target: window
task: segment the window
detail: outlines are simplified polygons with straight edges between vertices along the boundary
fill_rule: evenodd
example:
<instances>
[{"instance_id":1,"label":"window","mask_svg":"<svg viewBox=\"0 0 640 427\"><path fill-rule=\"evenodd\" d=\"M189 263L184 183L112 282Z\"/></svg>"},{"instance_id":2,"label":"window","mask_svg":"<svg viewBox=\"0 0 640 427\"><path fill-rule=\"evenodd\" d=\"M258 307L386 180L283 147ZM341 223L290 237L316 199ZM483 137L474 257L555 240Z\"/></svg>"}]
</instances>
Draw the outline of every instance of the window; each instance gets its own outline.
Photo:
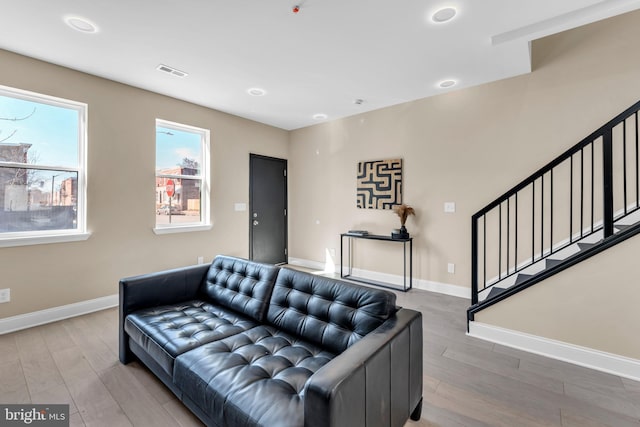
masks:
<instances>
[{"instance_id":1,"label":"window","mask_svg":"<svg viewBox=\"0 0 640 427\"><path fill-rule=\"evenodd\" d=\"M85 189L86 185L86 127L87 105L81 103L0 86L0 246L11 246L88 239L86 231Z\"/></svg>"},{"instance_id":2,"label":"window","mask_svg":"<svg viewBox=\"0 0 640 427\"><path fill-rule=\"evenodd\" d=\"M156 164L155 197L156 226L154 230L157 234L173 232L206 230L210 228L209 216L209 131L189 126L157 119L156 124Z\"/></svg>"}]
</instances>

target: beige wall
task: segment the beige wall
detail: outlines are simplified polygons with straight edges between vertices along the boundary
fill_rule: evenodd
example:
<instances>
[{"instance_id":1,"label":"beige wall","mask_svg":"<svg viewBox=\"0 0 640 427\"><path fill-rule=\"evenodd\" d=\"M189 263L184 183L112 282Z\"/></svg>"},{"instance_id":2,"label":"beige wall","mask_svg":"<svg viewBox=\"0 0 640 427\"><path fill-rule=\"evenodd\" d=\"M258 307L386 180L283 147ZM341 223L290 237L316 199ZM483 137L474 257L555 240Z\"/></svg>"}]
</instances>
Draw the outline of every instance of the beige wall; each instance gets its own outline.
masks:
<instances>
[{"instance_id":1,"label":"beige wall","mask_svg":"<svg viewBox=\"0 0 640 427\"><path fill-rule=\"evenodd\" d=\"M118 293L118 279L125 276L196 263L198 255L210 260L219 253L248 257L248 212L234 212L234 202L248 203L248 169L250 152L284 158L288 155L288 132L167 97L42 62L0 50L0 84L87 103L89 107L88 180L88 228L93 234L87 241L0 249L0 271L2 287L10 287L12 302L0 305L0 318L16 315ZM159 235L152 232L155 222L154 186L155 182L155 118L206 128L211 130L212 206L212 231Z\"/></svg>"},{"instance_id":2,"label":"beige wall","mask_svg":"<svg viewBox=\"0 0 640 427\"><path fill-rule=\"evenodd\" d=\"M305 232L308 238L291 241L291 255L300 258L323 261L326 248L339 248L339 233L352 228L365 228L385 235L398 226L396 217L389 211L360 210L355 207L356 166L359 161L399 157L404 158L404 200L416 208L418 217L409 219L407 226L417 241L417 277L469 287L470 267L470 218L472 214L639 99L640 95L640 56L627 54L639 34L640 13L634 13L555 36L534 43L534 73L473 88L465 89L295 131L291 134L291 189L295 197L291 201L292 236ZM371 253L364 267L386 272L397 271L394 260L388 261L381 245L380 254ZM444 201L456 201L456 214L444 214ZM447 262L454 262L457 267L455 275L446 273Z\"/></svg>"},{"instance_id":3,"label":"beige wall","mask_svg":"<svg viewBox=\"0 0 640 427\"><path fill-rule=\"evenodd\" d=\"M472 214L638 100L640 96L640 56L634 54L640 35L640 12L635 12L533 42L533 73L473 88L465 89L291 132L290 150L291 236L306 236L291 240L291 256L324 262L326 248L339 248L339 234L351 228L364 228L376 233L386 234L397 227L397 218L389 211L360 210L355 207L356 166L359 161L401 157L404 161L404 201L416 208L417 217L409 220L407 226L416 240L415 277L422 279L470 287L470 218ZM396 250L371 242L356 261L363 268L380 272L400 274ZM621 344L613 347L603 335L589 340L591 346L640 357L636 350L623 344L635 327L628 319L629 313L613 311L606 314L626 325L618 338ZM625 301L638 298L632 286L634 274L629 270L624 280L610 283L616 288L607 294L616 301L606 306L629 308ZM579 344L590 325L570 323L562 339ZM561 320L573 316L576 306L559 304L553 306L560 312L546 313ZM525 329L511 311L500 318L499 324L508 328ZM595 258L603 272L619 277L619 273L602 258ZM598 289L603 283L586 276L579 286ZM553 336L553 321L535 330L541 336ZM444 214L442 204L447 201L457 202L456 214ZM539 325L537 312L531 309L523 322ZM572 275L563 275L554 280L575 283ZM447 263L456 263L456 274L447 274ZM549 291L541 300L556 300Z\"/></svg>"}]
</instances>

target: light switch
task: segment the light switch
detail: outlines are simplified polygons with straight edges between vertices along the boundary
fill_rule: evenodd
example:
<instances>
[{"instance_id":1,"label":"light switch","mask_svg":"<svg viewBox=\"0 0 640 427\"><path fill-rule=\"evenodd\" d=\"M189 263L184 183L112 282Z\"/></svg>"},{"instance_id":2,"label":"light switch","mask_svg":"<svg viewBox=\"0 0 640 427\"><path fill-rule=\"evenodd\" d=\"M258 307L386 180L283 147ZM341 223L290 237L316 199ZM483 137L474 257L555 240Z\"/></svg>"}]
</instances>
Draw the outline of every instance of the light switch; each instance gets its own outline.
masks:
<instances>
[{"instance_id":1,"label":"light switch","mask_svg":"<svg viewBox=\"0 0 640 427\"><path fill-rule=\"evenodd\" d=\"M234 210L239 212L241 211L245 211L247 210L247 206L246 203L235 203L234 208Z\"/></svg>"},{"instance_id":2,"label":"light switch","mask_svg":"<svg viewBox=\"0 0 640 427\"><path fill-rule=\"evenodd\" d=\"M455 202L445 202L444 205L444 212L447 213L454 213L456 208L455 207Z\"/></svg>"}]
</instances>

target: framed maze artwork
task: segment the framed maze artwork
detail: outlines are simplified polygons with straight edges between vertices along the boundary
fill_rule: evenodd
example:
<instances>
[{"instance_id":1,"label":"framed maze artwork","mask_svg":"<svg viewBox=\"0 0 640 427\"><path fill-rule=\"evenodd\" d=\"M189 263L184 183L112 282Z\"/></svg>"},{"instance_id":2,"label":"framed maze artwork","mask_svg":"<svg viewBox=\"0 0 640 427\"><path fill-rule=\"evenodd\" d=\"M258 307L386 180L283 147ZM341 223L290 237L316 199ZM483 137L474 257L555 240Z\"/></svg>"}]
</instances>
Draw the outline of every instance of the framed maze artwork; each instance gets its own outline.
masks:
<instances>
[{"instance_id":1,"label":"framed maze artwork","mask_svg":"<svg viewBox=\"0 0 640 427\"><path fill-rule=\"evenodd\" d=\"M389 160L366 161L358 163L357 184L357 207L365 209L392 209L394 205L402 204L402 159L391 159Z\"/></svg>"}]
</instances>

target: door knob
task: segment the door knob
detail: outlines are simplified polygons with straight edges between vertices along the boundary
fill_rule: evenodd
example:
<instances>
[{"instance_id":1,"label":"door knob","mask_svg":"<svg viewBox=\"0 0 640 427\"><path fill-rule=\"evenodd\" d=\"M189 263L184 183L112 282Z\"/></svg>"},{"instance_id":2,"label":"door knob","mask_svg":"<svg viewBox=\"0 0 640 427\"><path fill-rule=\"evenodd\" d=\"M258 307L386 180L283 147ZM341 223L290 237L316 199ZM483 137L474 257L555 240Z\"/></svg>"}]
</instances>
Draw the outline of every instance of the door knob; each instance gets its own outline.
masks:
<instances>
[{"instance_id":1,"label":"door knob","mask_svg":"<svg viewBox=\"0 0 640 427\"><path fill-rule=\"evenodd\" d=\"M253 224L255 226L259 225L259 223L256 219L255 221L254 219Z\"/></svg>"}]
</instances>

